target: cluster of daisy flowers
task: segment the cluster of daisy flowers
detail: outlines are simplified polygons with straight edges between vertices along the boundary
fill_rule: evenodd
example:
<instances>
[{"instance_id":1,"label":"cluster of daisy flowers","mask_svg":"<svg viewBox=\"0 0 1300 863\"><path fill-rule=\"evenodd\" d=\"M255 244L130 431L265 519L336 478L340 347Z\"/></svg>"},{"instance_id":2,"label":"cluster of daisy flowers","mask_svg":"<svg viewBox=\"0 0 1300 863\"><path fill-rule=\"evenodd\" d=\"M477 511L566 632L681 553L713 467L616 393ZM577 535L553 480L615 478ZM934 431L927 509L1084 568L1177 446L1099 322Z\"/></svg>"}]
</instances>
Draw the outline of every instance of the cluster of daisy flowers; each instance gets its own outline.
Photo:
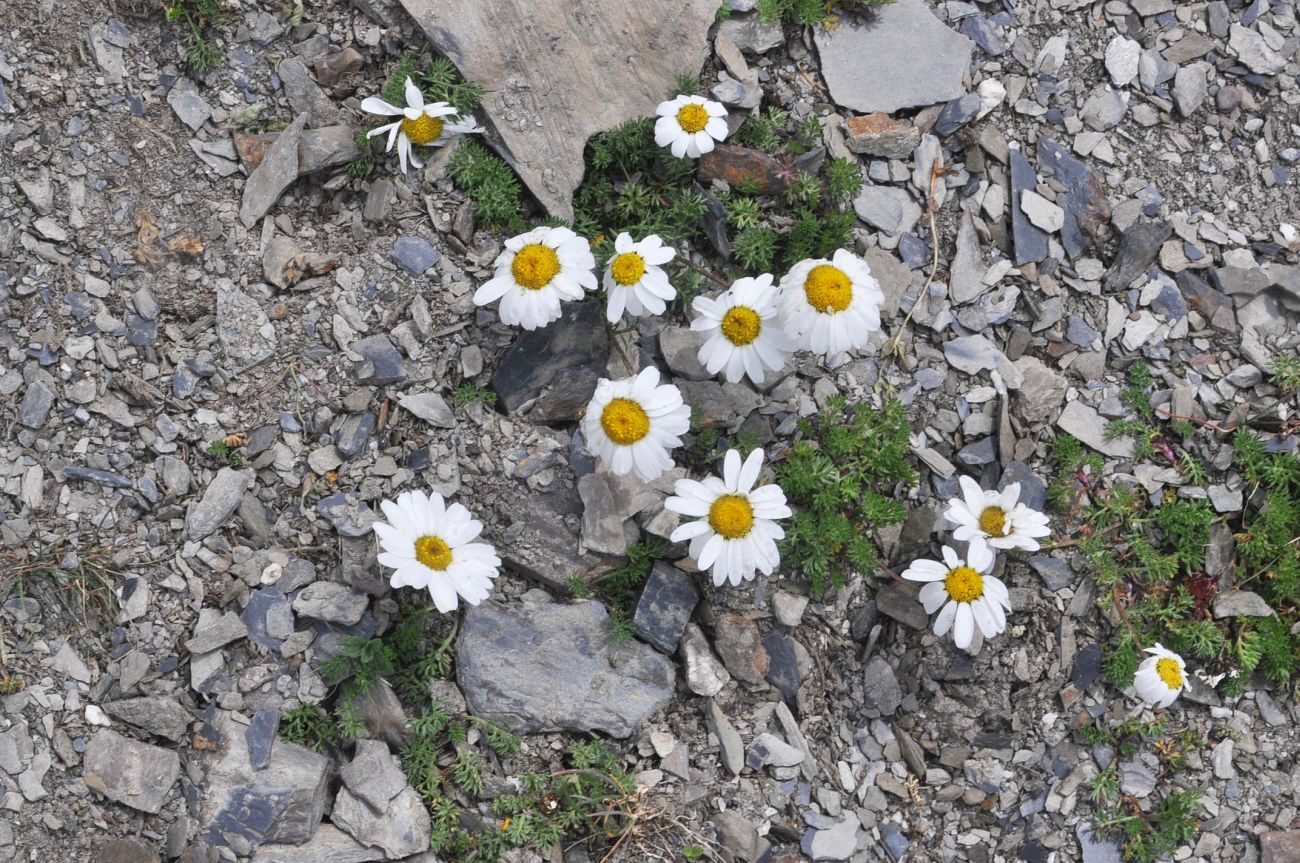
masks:
<instances>
[{"instance_id":1,"label":"cluster of daisy flowers","mask_svg":"<svg viewBox=\"0 0 1300 863\"><path fill-rule=\"evenodd\" d=\"M865 262L845 249L830 258L799 261L776 283L772 273L738 279L718 295L695 297L691 329L706 335L697 357L707 371L736 384L746 377L760 386L769 373L780 372L796 349L827 357L862 348L880 325L881 291ZM560 318L563 304L604 288L607 320L663 314L677 293L664 269L678 254L654 234L638 240L622 232L599 280L590 242L566 227L540 227L509 239L494 264L494 274L473 296L478 306L496 302L502 323L534 331ZM977 629L986 640L1005 631L1011 606L1007 585L993 575L998 551L1035 551L1050 532L1047 516L1020 502L1020 484L989 492L967 477L960 478L961 495L949 501L945 515L965 553L945 543L939 560L914 560L901 577L923 583L919 597L940 638L951 631L956 648L969 649ZM785 534L777 521L793 515L778 484L758 485L765 453L757 448L745 457L733 449L724 454L722 476L678 480L664 507L686 519L672 532L671 541L689 541L689 554L718 587L775 573L780 561L777 543ZM426 588L439 612L455 611L460 600L475 606L489 595L501 563L493 547L477 540L484 528L459 502L448 505L439 494L410 491L380 505L388 521L373 525L382 547L378 562L393 570L392 586ZM674 466L671 454L689 428L691 412L676 385L661 383L658 369L649 367L626 379L600 381L581 421L588 448L616 475L632 474L650 483ZM371 96L361 104L366 112L399 118L368 133L387 136L387 151L396 144L402 169L422 167L414 147L442 145L456 136L484 130L444 101L426 104L416 84L406 79L404 108ZM726 108L700 97L682 95L658 105L654 141L677 158L698 158L727 137ZM1180 656L1156 643L1138 669L1128 694L1160 708L1170 705L1186 685L1186 667Z\"/></svg>"}]
</instances>

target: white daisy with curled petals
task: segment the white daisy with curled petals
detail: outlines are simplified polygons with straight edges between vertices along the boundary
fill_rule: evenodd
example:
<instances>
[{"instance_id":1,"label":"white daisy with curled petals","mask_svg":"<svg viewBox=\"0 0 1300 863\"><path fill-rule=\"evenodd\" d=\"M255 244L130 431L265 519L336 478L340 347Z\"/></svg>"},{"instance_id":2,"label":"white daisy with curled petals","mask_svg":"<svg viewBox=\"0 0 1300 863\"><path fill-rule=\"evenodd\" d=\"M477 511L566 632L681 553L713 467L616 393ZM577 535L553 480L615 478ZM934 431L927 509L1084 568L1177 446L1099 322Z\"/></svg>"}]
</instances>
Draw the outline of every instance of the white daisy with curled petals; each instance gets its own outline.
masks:
<instances>
[{"instance_id":1,"label":"white daisy with curled petals","mask_svg":"<svg viewBox=\"0 0 1300 863\"><path fill-rule=\"evenodd\" d=\"M1181 656L1157 643L1144 651L1149 654L1139 666L1135 674L1133 686L1126 690L1126 694L1137 697L1149 705L1166 709L1175 701L1185 686L1187 678L1185 662Z\"/></svg>"},{"instance_id":2,"label":"white daisy with curled petals","mask_svg":"<svg viewBox=\"0 0 1300 863\"><path fill-rule=\"evenodd\" d=\"M405 82L406 107L396 107L377 97L367 97L361 104L362 110L368 113L402 118L367 132L368 138L384 134L388 136L385 151L390 153L396 142L402 171L406 174L408 160L415 169L424 165L415 155L413 145L440 145L454 136L485 131L472 118L462 119L454 106L444 102L425 103L421 91L408 76Z\"/></svg>"},{"instance_id":3,"label":"white daisy with curled petals","mask_svg":"<svg viewBox=\"0 0 1300 863\"><path fill-rule=\"evenodd\" d=\"M1006 629L1006 613L1011 610L1007 588L1001 580L988 574L994 565L995 555L987 545L972 545L964 561L952 547L944 546L942 550L943 562L918 560L902 573L902 578L925 583L918 595L927 613L940 612L934 622L934 635L942 637L951 629L956 647L963 650L969 647L977 625L985 638L991 638Z\"/></svg>"},{"instance_id":4,"label":"white daisy with curled petals","mask_svg":"<svg viewBox=\"0 0 1300 863\"><path fill-rule=\"evenodd\" d=\"M489 596L501 562L492 546L475 540L484 528L460 503L446 505L442 496L436 492L406 491L394 501L383 500L380 506L388 521L374 523L372 527L383 549L377 558L379 563L394 570L390 581L392 588L411 587L427 589L439 611L445 613L456 610L459 598L474 606Z\"/></svg>"},{"instance_id":5,"label":"white daisy with curled petals","mask_svg":"<svg viewBox=\"0 0 1300 863\"><path fill-rule=\"evenodd\" d=\"M502 322L531 330L546 326L561 316L561 301L581 300L587 291L596 290L595 262L587 240L566 227L540 227L506 240L504 251L494 261L495 276L477 290L473 298L476 305L483 306L500 299L499 314Z\"/></svg>"},{"instance_id":6,"label":"white daisy with curled petals","mask_svg":"<svg viewBox=\"0 0 1300 863\"><path fill-rule=\"evenodd\" d=\"M616 476L634 472L643 482L651 482L673 466L670 450L682 445L680 436L689 430L691 410L684 402L680 390L671 384L660 385L659 371L652 365L635 376L615 381L600 379L583 419L583 429L588 449L602 460Z\"/></svg>"},{"instance_id":7,"label":"white daisy with curled petals","mask_svg":"<svg viewBox=\"0 0 1300 863\"><path fill-rule=\"evenodd\" d=\"M691 330L707 333L708 337L698 352L698 359L711 375L722 371L728 382L737 383L746 375L756 384L763 384L768 371L782 370L789 355L794 349L794 342L783 330L776 304L777 295L771 274L763 274L757 277L739 279L727 290L715 298L699 296L693 300L692 307L698 315L691 323Z\"/></svg>"},{"instance_id":8,"label":"white daisy with curled petals","mask_svg":"<svg viewBox=\"0 0 1300 863\"><path fill-rule=\"evenodd\" d=\"M764 454L760 447L743 460L737 450L729 450L724 456L723 477L711 476L702 481L682 479L675 483L675 495L664 501L667 510L699 519L680 524L671 535L672 542L690 539L689 552L701 569L710 571L715 587L728 583L735 587L745 580L753 580L757 571L770 576L781 562L776 542L784 537L784 531L774 520L792 516L782 489L775 483L754 488L761 472Z\"/></svg>"},{"instance_id":9,"label":"white daisy with curled petals","mask_svg":"<svg viewBox=\"0 0 1300 863\"><path fill-rule=\"evenodd\" d=\"M696 158L713 150L716 142L724 141L729 131L726 122L727 111L722 104L697 96L679 95L674 99L663 102L657 108L658 119L655 125L655 141L658 146L669 148L675 158Z\"/></svg>"},{"instance_id":10,"label":"white daisy with curled petals","mask_svg":"<svg viewBox=\"0 0 1300 863\"><path fill-rule=\"evenodd\" d=\"M1011 483L1002 491L985 491L971 478L962 475L959 480L963 496L951 498L944 513L948 521L956 525L953 535L955 539L975 544L984 543L998 549L1020 549L1031 552L1040 549L1038 539L1050 535L1049 519L1046 515L1019 502L1021 483Z\"/></svg>"},{"instance_id":11,"label":"white daisy with curled petals","mask_svg":"<svg viewBox=\"0 0 1300 863\"><path fill-rule=\"evenodd\" d=\"M780 306L784 317L787 334L796 341L799 348L827 357L864 347L872 333L880 328L880 308L884 301L884 295L865 260L841 248L835 252L832 259L806 259L799 262L782 278Z\"/></svg>"},{"instance_id":12,"label":"white daisy with curled petals","mask_svg":"<svg viewBox=\"0 0 1300 863\"><path fill-rule=\"evenodd\" d=\"M651 235L636 243L627 232L622 232L615 239L615 255L609 260L604 273L603 284L608 295L607 318L611 323L617 322L625 312L634 316L662 314L666 309L666 303L675 297L676 293L662 267L675 257L675 250L664 245L660 237Z\"/></svg>"}]
</instances>

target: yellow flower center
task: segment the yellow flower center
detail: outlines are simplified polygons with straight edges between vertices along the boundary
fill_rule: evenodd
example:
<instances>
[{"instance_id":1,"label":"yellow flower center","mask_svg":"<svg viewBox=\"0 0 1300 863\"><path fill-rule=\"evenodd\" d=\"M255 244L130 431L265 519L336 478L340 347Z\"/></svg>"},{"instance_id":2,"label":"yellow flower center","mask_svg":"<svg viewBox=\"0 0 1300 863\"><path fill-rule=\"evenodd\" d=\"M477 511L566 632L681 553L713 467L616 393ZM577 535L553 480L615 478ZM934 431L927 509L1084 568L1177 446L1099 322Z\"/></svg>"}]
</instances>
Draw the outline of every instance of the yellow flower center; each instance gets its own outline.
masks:
<instances>
[{"instance_id":1,"label":"yellow flower center","mask_svg":"<svg viewBox=\"0 0 1300 863\"><path fill-rule=\"evenodd\" d=\"M982 531L992 537L1000 537L1005 535L1006 520L1004 511L998 507L986 507L979 517L979 526Z\"/></svg>"},{"instance_id":2,"label":"yellow flower center","mask_svg":"<svg viewBox=\"0 0 1300 863\"><path fill-rule=\"evenodd\" d=\"M430 569L437 571L446 570L452 561L452 550L443 539L432 535L425 535L416 540L415 545L416 559L422 564Z\"/></svg>"},{"instance_id":3,"label":"yellow flower center","mask_svg":"<svg viewBox=\"0 0 1300 863\"><path fill-rule=\"evenodd\" d=\"M709 525L715 532L727 539L741 539L750 533L754 520L752 507L747 498L740 495L723 495L716 499L709 508L708 519Z\"/></svg>"},{"instance_id":4,"label":"yellow flower center","mask_svg":"<svg viewBox=\"0 0 1300 863\"><path fill-rule=\"evenodd\" d=\"M761 328L761 321L759 316L753 309L743 306L734 306L724 316L721 323L721 330L725 338L735 346L744 346L753 342L759 335Z\"/></svg>"},{"instance_id":5,"label":"yellow flower center","mask_svg":"<svg viewBox=\"0 0 1300 863\"><path fill-rule=\"evenodd\" d=\"M441 136L444 126L443 118L422 115L416 119L404 118L401 122L401 130L412 143L419 145L426 145L435 141Z\"/></svg>"},{"instance_id":6,"label":"yellow flower center","mask_svg":"<svg viewBox=\"0 0 1300 863\"><path fill-rule=\"evenodd\" d=\"M640 281L646 270L646 265L643 257L635 252L628 252L617 255L611 265L611 276L617 284L623 286L633 285Z\"/></svg>"},{"instance_id":7,"label":"yellow flower center","mask_svg":"<svg viewBox=\"0 0 1300 863\"><path fill-rule=\"evenodd\" d=\"M945 588L950 597L957 602L971 602L981 597L984 591L983 577L973 568L966 566L961 566L950 570L945 577Z\"/></svg>"},{"instance_id":8,"label":"yellow flower center","mask_svg":"<svg viewBox=\"0 0 1300 863\"><path fill-rule=\"evenodd\" d=\"M852 286L848 277L842 270L830 265L818 265L811 270L806 279L804 288L808 303L821 312L842 312L849 307L852 297Z\"/></svg>"},{"instance_id":9,"label":"yellow flower center","mask_svg":"<svg viewBox=\"0 0 1300 863\"><path fill-rule=\"evenodd\" d=\"M524 246L517 252L511 265L512 276L518 285L530 290L538 290L547 286L560 270L560 261L555 250L541 243L535 243Z\"/></svg>"},{"instance_id":10,"label":"yellow flower center","mask_svg":"<svg viewBox=\"0 0 1300 863\"><path fill-rule=\"evenodd\" d=\"M1183 686L1184 680L1182 672L1177 661L1168 657L1157 660L1155 667L1156 673L1165 685L1172 690L1179 689Z\"/></svg>"},{"instance_id":11,"label":"yellow flower center","mask_svg":"<svg viewBox=\"0 0 1300 863\"><path fill-rule=\"evenodd\" d=\"M607 435L614 443L622 445L631 445L646 437L650 429L649 417L644 410L636 401L625 398L615 398L602 410L601 425Z\"/></svg>"},{"instance_id":12,"label":"yellow flower center","mask_svg":"<svg viewBox=\"0 0 1300 863\"><path fill-rule=\"evenodd\" d=\"M678 123L685 132L694 134L703 130L707 124L709 116L703 105L696 103L690 103L680 108L677 114Z\"/></svg>"}]
</instances>

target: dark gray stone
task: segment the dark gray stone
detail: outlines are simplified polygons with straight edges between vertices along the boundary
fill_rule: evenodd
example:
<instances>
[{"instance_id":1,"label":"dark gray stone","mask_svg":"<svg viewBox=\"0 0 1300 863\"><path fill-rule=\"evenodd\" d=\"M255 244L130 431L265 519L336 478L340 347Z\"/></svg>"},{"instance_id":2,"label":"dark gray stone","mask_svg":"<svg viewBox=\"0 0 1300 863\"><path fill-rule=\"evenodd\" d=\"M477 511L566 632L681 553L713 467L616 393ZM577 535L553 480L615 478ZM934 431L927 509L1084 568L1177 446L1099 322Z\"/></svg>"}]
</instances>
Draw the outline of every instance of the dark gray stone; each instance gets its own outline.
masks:
<instances>
[{"instance_id":1,"label":"dark gray stone","mask_svg":"<svg viewBox=\"0 0 1300 863\"><path fill-rule=\"evenodd\" d=\"M66 480L91 482L101 486L113 488L130 488L133 484L130 479L112 471L72 466L64 468L64 476Z\"/></svg>"},{"instance_id":2,"label":"dark gray stone","mask_svg":"<svg viewBox=\"0 0 1300 863\"><path fill-rule=\"evenodd\" d=\"M548 731L601 731L615 737L627 737L647 718L671 702L674 688L674 664L650 647L636 642L620 644L614 642L605 606L592 600L565 605L546 602L503 605L490 601L467 608L456 648L458 682L473 714L505 725L518 734Z\"/></svg>"},{"instance_id":3,"label":"dark gray stone","mask_svg":"<svg viewBox=\"0 0 1300 863\"><path fill-rule=\"evenodd\" d=\"M24 396L19 408L19 422L23 425L33 429L41 429L46 421L53 405L55 394L42 380L35 380L27 385Z\"/></svg>"},{"instance_id":4,"label":"dark gray stone","mask_svg":"<svg viewBox=\"0 0 1300 863\"><path fill-rule=\"evenodd\" d=\"M997 459L996 442L991 435L964 446L957 454L957 460L968 466L979 466L993 463Z\"/></svg>"},{"instance_id":5,"label":"dark gray stone","mask_svg":"<svg viewBox=\"0 0 1300 863\"><path fill-rule=\"evenodd\" d=\"M916 599L916 592L891 580L876 592L876 602L879 612L916 630L924 630L928 628L929 618L920 602Z\"/></svg>"},{"instance_id":6,"label":"dark gray stone","mask_svg":"<svg viewBox=\"0 0 1300 863\"><path fill-rule=\"evenodd\" d=\"M963 18L961 26L961 32L973 41L991 57L999 56L1006 51L1005 41L990 18L979 14L974 14Z\"/></svg>"},{"instance_id":7,"label":"dark gray stone","mask_svg":"<svg viewBox=\"0 0 1300 863\"><path fill-rule=\"evenodd\" d=\"M1046 505L1047 495L1047 488L1045 483L1036 471L1029 467L1025 462L1013 461L1006 465L999 483L999 491L1004 490L1010 483L1019 482L1021 487L1019 501L1032 509L1042 511Z\"/></svg>"},{"instance_id":8,"label":"dark gray stone","mask_svg":"<svg viewBox=\"0 0 1300 863\"><path fill-rule=\"evenodd\" d=\"M1118 842L1114 839L1098 837L1087 823L1080 821L1076 827L1076 833L1079 843L1082 856L1082 863L1122 863L1123 857Z\"/></svg>"},{"instance_id":9,"label":"dark gray stone","mask_svg":"<svg viewBox=\"0 0 1300 863\"><path fill-rule=\"evenodd\" d=\"M637 602L632 621L636 635L665 654L672 655L700 598L699 590L690 576L666 562L658 561L653 566Z\"/></svg>"},{"instance_id":10,"label":"dark gray stone","mask_svg":"<svg viewBox=\"0 0 1300 863\"><path fill-rule=\"evenodd\" d=\"M404 236L398 238L394 243L390 255L395 262L408 274L413 277L422 275L440 260L440 253L430 242L421 237Z\"/></svg>"},{"instance_id":11,"label":"dark gray stone","mask_svg":"<svg viewBox=\"0 0 1300 863\"><path fill-rule=\"evenodd\" d=\"M278 653L285 637L293 632L293 615L290 603L285 593L276 586L267 586L250 592L248 603L241 614L241 618L247 627L248 633L247 638L253 643Z\"/></svg>"},{"instance_id":12,"label":"dark gray stone","mask_svg":"<svg viewBox=\"0 0 1300 863\"><path fill-rule=\"evenodd\" d=\"M508 412L514 412L533 399L565 369L585 367L602 377L609 353L609 342L601 304L590 301L564 304L561 318L547 327L520 333L502 356L490 382L499 399L501 407ZM594 376L591 380L592 390L585 395L588 400L594 391L595 381Z\"/></svg>"},{"instance_id":13,"label":"dark gray stone","mask_svg":"<svg viewBox=\"0 0 1300 863\"><path fill-rule=\"evenodd\" d=\"M367 411L360 414L349 414L341 422L335 435L335 445L344 456L350 458L355 457L363 451L370 436L375 430L377 419L373 412Z\"/></svg>"},{"instance_id":14,"label":"dark gray stone","mask_svg":"<svg viewBox=\"0 0 1300 863\"><path fill-rule=\"evenodd\" d=\"M386 335L379 334L351 343L350 349L363 357L363 361L354 367L354 375L360 384L385 385L403 382L407 378L402 357Z\"/></svg>"},{"instance_id":15,"label":"dark gray stone","mask_svg":"<svg viewBox=\"0 0 1300 863\"><path fill-rule=\"evenodd\" d=\"M959 98L952 100L945 105L934 125L933 130L934 134L944 137L952 134L973 120L978 113L981 101L978 93L969 93Z\"/></svg>"},{"instance_id":16,"label":"dark gray stone","mask_svg":"<svg viewBox=\"0 0 1300 863\"><path fill-rule=\"evenodd\" d=\"M901 861L906 854L910 846L909 840L897 828L885 823L881 828L881 836L887 852L894 861Z\"/></svg>"},{"instance_id":17,"label":"dark gray stone","mask_svg":"<svg viewBox=\"0 0 1300 863\"><path fill-rule=\"evenodd\" d=\"M1099 179L1090 167L1073 156L1066 148L1049 138L1040 135L1037 152L1039 169L1045 178L1054 178L1066 187L1064 198L1057 197L1066 212L1060 234L1061 242L1068 256L1075 259L1101 238L1111 217L1111 209L1106 192Z\"/></svg>"},{"instance_id":18,"label":"dark gray stone","mask_svg":"<svg viewBox=\"0 0 1300 863\"><path fill-rule=\"evenodd\" d=\"M1124 290L1138 277L1145 273L1155 260L1163 243L1172 235L1173 230L1169 222L1141 222L1131 225L1122 235L1116 256L1104 278L1103 284L1106 290Z\"/></svg>"},{"instance_id":19,"label":"dark gray stone","mask_svg":"<svg viewBox=\"0 0 1300 863\"><path fill-rule=\"evenodd\" d=\"M280 711L272 708L255 711L245 732L246 744L249 752L250 766L255 770L263 770L270 761L271 752L280 721Z\"/></svg>"},{"instance_id":20,"label":"dark gray stone","mask_svg":"<svg viewBox=\"0 0 1300 863\"><path fill-rule=\"evenodd\" d=\"M1095 642L1087 645L1080 650L1076 656L1070 674L1071 683L1081 691L1086 690L1097 677L1101 669L1101 647Z\"/></svg>"},{"instance_id":21,"label":"dark gray stone","mask_svg":"<svg viewBox=\"0 0 1300 863\"><path fill-rule=\"evenodd\" d=\"M796 697L803 678L798 667L796 654L788 636L776 630L770 630L762 636L762 644L769 657L769 663L763 679L778 690L787 701L793 701Z\"/></svg>"},{"instance_id":22,"label":"dark gray stone","mask_svg":"<svg viewBox=\"0 0 1300 863\"><path fill-rule=\"evenodd\" d=\"M1033 168L1023 153L1018 149L1011 149L1009 153L1012 191L1011 204L1012 228L1016 264L1042 261L1047 257L1049 249L1048 233L1033 224L1019 206L1024 191L1035 191L1037 184L1037 178Z\"/></svg>"},{"instance_id":23,"label":"dark gray stone","mask_svg":"<svg viewBox=\"0 0 1300 863\"><path fill-rule=\"evenodd\" d=\"M1076 573L1067 561L1047 556L1033 556L1028 559L1028 563L1040 577L1049 590L1058 591L1073 584L1077 577Z\"/></svg>"},{"instance_id":24,"label":"dark gray stone","mask_svg":"<svg viewBox=\"0 0 1300 863\"><path fill-rule=\"evenodd\" d=\"M327 518L342 537L358 537L367 536L371 530L371 525L379 519L366 503L350 493L339 492L318 501L316 506L318 513Z\"/></svg>"},{"instance_id":25,"label":"dark gray stone","mask_svg":"<svg viewBox=\"0 0 1300 863\"><path fill-rule=\"evenodd\" d=\"M865 714L870 718L888 717L893 715L901 705L902 691L894 671L887 660L882 655L873 655L864 670L864 682L865 696L863 705Z\"/></svg>"}]
</instances>

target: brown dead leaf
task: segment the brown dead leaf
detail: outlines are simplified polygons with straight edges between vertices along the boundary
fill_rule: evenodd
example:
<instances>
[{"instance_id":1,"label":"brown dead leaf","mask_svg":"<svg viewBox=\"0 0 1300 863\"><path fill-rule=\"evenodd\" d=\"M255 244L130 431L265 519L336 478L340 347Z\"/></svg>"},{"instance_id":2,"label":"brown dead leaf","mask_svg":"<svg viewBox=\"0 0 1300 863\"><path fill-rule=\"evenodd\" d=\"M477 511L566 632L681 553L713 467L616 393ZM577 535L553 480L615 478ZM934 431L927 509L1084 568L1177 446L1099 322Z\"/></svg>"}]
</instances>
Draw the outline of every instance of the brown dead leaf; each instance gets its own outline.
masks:
<instances>
[{"instance_id":1,"label":"brown dead leaf","mask_svg":"<svg viewBox=\"0 0 1300 863\"><path fill-rule=\"evenodd\" d=\"M203 243L199 238L186 235L177 234L166 241L167 248L171 253L190 256L199 256L203 251Z\"/></svg>"},{"instance_id":2,"label":"brown dead leaf","mask_svg":"<svg viewBox=\"0 0 1300 863\"><path fill-rule=\"evenodd\" d=\"M149 212L142 210L138 216L137 222L138 226L137 245L134 256L137 261L146 266L155 267L161 262L162 256L157 247L160 233Z\"/></svg>"}]
</instances>

